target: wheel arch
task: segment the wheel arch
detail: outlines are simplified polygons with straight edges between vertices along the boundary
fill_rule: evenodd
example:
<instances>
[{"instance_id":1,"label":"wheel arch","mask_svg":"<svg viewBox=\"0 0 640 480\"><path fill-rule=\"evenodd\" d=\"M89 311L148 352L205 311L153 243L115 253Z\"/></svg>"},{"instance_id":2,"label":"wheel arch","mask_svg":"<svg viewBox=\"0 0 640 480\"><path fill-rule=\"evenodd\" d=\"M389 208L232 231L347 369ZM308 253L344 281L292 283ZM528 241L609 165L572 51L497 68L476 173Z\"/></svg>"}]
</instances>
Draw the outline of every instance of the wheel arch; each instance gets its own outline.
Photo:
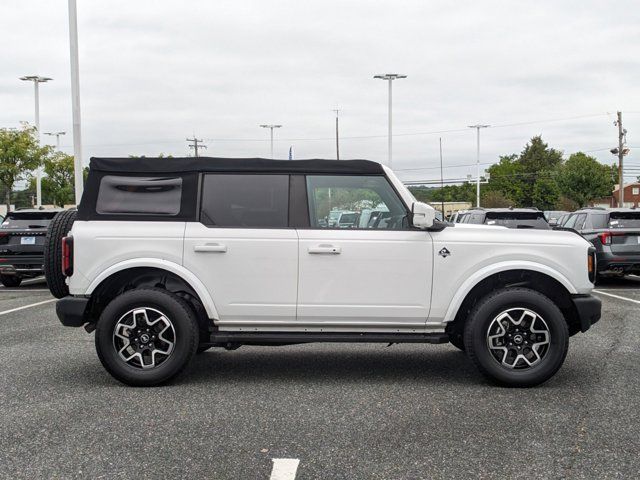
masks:
<instances>
[{"instance_id":1,"label":"wheel arch","mask_svg":"<svg viewBox=\"0 0 640 480\"><path fill-rule=\"evenodd\" d=\"M94 279L84 293L94 298L121 285L126 286L154 286L158 283L171 286L168 290L172 291L177 289L194 297L202 306L208 318L214 320L219 318L218 312L211 296L204 284L197 276L182 266L168 260L149 258L151 259L139 259L120 262L104 270ZM156 278L158 282L153 283Z\"/></svg>"},{"instance_id":2,"label":"wheel arch","mask_svg":"<svg viewBox=\"0 0 640 480\"><path fill-rule=\"evenodd\" d=\"M478 300L496 289L512 286L526 287L539 292L550 298L561 310L568 324L571 336L580 330L580 323L571 295L577 293L575 288L566 277L544 265L532 264L527 266L495 268L488 272L484 273L479 272L466 280L450 304L444 319L448 330L459 328L463 325L470 311Z\"/></svg>"}]
</instances>

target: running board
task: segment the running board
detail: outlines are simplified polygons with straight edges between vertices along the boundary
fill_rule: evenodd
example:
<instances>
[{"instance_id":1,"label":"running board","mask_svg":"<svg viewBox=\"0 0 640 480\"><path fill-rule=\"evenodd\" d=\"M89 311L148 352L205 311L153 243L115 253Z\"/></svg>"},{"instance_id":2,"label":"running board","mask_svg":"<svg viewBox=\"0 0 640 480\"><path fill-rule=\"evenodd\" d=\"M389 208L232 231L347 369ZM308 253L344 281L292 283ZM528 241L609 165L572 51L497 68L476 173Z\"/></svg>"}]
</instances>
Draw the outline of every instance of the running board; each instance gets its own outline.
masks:
<instances>
[{"instance_id":1,"label":"running board","mask_svg":"<svg viewBox=\"0 0 640 480\"><path fill-rule=\"evenodd\" d=\"M310 332L264 332L260 333L250 332L213 332L210 337L210 343L222 346L229 344L264 345L273 344L293 344L323 342L348 342L371 343L427 343L440 344L449 342L449 336L445 333L417 333L413 334L401 333L394 334L386 333L350 333Z\"/></svg>"}]
</instances>

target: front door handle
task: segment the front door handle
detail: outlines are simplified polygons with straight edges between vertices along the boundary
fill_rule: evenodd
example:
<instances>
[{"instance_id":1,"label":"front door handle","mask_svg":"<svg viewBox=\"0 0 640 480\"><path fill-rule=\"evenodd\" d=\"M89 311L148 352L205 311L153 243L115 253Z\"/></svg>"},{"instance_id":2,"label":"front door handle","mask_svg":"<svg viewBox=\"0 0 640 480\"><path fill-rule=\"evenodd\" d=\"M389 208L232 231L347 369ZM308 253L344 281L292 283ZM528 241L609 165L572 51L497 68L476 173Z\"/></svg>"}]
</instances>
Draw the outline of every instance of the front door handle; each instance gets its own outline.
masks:
<instances>
[{"instance_id":1,"label":"front door handle","mask_svg":"<svg viewBox=\"0 0 640 480\"><path fill-rule=\"evenodd\" d=\"M308 254L331 254L336 255L341 253L341 248L339 247L327 244L323 244L316 246L308 248Z\"/></svg>"},{"instance_id":2,"label":"front door handle","mask_svg":"<svg viewBox=\"0 0 640 480\"><path fill-rule=\"evenodd\" d=\"M223 244L206 244L202 245L195 245L194 247L194 251L197 252L211 252L226 253L227 251L227 246Z\"/></svg>"}]
</instances>

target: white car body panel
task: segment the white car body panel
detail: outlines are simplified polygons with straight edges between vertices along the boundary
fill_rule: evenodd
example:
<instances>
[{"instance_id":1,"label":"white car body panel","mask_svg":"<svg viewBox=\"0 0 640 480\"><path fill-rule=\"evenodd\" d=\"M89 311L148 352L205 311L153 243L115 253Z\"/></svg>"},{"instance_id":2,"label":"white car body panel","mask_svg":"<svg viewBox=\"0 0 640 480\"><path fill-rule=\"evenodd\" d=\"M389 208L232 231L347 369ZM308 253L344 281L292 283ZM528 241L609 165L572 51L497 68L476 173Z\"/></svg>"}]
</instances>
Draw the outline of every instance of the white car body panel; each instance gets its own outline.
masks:
<instances>
[{"instance_id":1,"label":"white car body panel","mask_svg":"<svg viewBox=\"0 0 640 480\"><path fill-rule=\"evenodd\" d=\"M411 230L362 230L300 229L299 233L299 282L297 319L300 326L319 328L323 331L350 330L366 327L366 331L423 332L429 312L432 272L432 245L428 232ZM335 249L338 253L313 253L316 248Z\"/></svg>"},{"instance_id":2,"label":"white car body panel","mask_svg":"<svg viewBox=\"0 0 640 480\"><path fill-rule=\"evenodd\" d=\"M70 234L74 236L74 273L68 280L71 295L90 295L89 287L99 278L105 278L103 273L115 265L128 260L137 260L145 258L161 259L182 266L182 254L185 222L129 221L75 221Z\"/></svg>"},{"instance_id":3,"label":"white car body panel","mask_svg":"<svg viewBox=\"0 0 640 480\"><path fill-rule=\"evenodd\" d=\"M188 222L185 229L184 252L184 267L203 281L213 296L218 314L217 323L221 329L254 330L262 325L284 325L295 323L298 269L298 236L295 229L210 228L198 222Z\"/></svg>"},{"instance_id":4,"label":"white car body panel","mask_svg":"<svg viewBox=\"0 0 640 480\"><path fill-rule=\"evenodd\" d=\"M429 322L447 322L453 320L460 305L471 289L482 280L492 275L503 271L520 269L536 271L552 277L565 287L572 294L589 294L593 287L587 276L587 252L591 244L579 236L570 232L526 229L508 229L504 227L477 225L457 224L441 231L431 233L434 243L434 282L432 307ZM438 253L444 247L451 253L445 258Z\"/></svg>"}]
</instances>

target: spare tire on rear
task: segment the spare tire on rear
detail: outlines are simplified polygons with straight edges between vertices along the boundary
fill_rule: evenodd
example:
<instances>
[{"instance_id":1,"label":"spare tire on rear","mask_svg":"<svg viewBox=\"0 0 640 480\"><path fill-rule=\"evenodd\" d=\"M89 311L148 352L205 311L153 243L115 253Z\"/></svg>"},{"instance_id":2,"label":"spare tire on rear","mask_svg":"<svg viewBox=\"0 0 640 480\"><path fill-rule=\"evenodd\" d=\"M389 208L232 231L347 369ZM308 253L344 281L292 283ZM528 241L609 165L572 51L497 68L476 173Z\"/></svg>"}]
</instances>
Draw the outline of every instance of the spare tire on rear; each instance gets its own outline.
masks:
<instances>
[{"instance_id":1,"label":"spare tire on rear","mask_svg":"<svg viewBox=\"0 0 640 480\"><path fill-rule=\"evenodd\" d=\"M48 226L44 249L44 268L46 281L50 291L57 299L69 295L69 289L65 282L65 277L62 272L62 239L69 233L77 215L77 210L65 210L56 214Z\"/></svg>"}]
</instances>

